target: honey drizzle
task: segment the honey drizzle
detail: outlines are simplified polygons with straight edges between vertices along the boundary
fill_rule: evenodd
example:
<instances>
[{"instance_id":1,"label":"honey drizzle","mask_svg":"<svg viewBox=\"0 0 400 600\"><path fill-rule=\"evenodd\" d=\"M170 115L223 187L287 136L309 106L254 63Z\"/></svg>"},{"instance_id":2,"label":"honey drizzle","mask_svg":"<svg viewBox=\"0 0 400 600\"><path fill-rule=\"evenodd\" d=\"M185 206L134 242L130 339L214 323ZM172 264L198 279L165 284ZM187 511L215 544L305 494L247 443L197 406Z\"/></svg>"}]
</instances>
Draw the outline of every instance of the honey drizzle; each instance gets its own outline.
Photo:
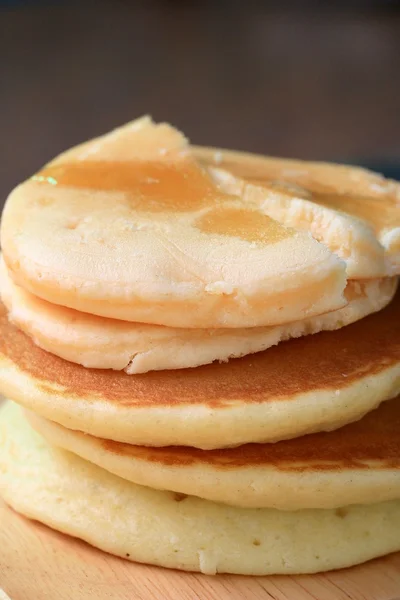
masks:
<instances>
[{"instance_id":1,"label":"honey drizzle","mask_svg":"<svg viewBox=\"0 0 400 600\"><path fill-rule=\"evenodd\" d=\"M222 194L213 183L206 171L193 160L186 158L179 161L133 161L125 162L103 161L87 161L49 165L32 178L39 184L109 192L121 192L127 195L132 209L145 213L170 212L182 213L209 209L207 213L200 216L193 225L201 231L210 234L224 235L265 245L274 244L294 234L292 230L288 229L264 214L241 207L233 208L232 203L239 203L238 198Z\"/></svg>"}]
</instances>

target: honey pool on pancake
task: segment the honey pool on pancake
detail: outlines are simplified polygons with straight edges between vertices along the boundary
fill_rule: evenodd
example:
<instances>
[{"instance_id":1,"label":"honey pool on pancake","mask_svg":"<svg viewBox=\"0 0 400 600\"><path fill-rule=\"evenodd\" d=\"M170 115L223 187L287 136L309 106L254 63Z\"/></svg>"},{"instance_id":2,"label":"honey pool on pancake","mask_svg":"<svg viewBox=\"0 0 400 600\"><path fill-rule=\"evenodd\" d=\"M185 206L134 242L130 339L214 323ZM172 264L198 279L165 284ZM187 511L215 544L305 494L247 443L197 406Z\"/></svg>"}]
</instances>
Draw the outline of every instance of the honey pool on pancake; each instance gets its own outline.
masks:
<instances>
[{"instance_id":1,"label":"honey pool on pancake","mask_svg":"<svg viewBox=\"0 0 400 600\"><path fill-rule=\"evenodd\" d=\"M128 195L133 210L147 213L172 212L190 212L208 209L206 213L201 215L194 224L196 228L205 233L235 237L249 242L266 245L272 244L294 235L295 231L284 227L266 215L255 210L249 210L241 206L232 206L232 202L237 203L237 197L224 195L213 183L206 172L193 161L187 159L178 161L133 161L125 162L103 161L90 161L49 165L32 178L41 184L107 192L122 192Z\"/></svg>"}]
</instances>

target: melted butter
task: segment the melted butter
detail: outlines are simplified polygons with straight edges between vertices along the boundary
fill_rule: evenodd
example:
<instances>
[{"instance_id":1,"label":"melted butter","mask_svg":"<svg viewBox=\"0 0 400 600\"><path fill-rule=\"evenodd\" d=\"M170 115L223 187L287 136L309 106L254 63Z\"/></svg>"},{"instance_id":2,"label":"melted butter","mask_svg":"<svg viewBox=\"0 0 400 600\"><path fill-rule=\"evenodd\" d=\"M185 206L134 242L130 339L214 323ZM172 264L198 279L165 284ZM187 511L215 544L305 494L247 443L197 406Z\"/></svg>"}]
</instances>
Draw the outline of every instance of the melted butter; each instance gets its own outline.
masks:
<instances>
[{"instance_id":1,"label":"melted butter","mask_svg":"<svg viewBox=\"0 0 400 600\"><path fill-rule=\"evenodd\" d=\"M210 234L226 235L244 240L250 242L260 243L264 245L274 244L284 239L292 236L295 232L282 226L276 221L266 215L254 211L237 208L218 207L201 217L196 223L196 227L201 231Z\"/></svg>"},{"instance_id":2,"label":"melted butter","mask_svg":"<svg viewBox=\"0 0 400 600\"><path fill-rule=\"evenodd\" d=\"M190 211L207 207L221 201L221 195L209 178L206 172L191 161L169 162L144 161L126 162L104 162L87 161L74 163L49 165L32 178L39 183L97 191L120 192L128 194L132 208L143 211L152 212L170 211L179 212Z\"/></svg>"}]
</instances>

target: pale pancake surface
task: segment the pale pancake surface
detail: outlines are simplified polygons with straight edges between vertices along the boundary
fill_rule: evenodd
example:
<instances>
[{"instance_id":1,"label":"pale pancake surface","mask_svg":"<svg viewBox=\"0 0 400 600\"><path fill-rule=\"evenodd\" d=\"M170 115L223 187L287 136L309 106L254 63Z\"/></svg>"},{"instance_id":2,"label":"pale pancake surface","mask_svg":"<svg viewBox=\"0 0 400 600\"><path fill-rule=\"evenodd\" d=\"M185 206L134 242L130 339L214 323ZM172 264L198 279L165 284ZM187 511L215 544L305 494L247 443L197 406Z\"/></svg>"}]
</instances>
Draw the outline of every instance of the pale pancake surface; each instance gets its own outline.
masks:
<instances>
[{"instance_id":1,"label":"pale pancake surface","mask_svg":"<svg viewBox=\"0 0 400 600\"><path fill-rule=\"evenodd\" d=\"M178 327L204 328L225 327L250 327L285 323L333 310L345 305L343 293L346 283L345 263L306 233L285 227L254 206L247 205L237 196L224 194L214 183L206 170L195 160L183 135L169 125L156 125L146 117L61 155L37 174L13 190L6 203L1 224L1 244L4 257L13 279L27 290L51 302L100 316Z\"/></svg>"},{"instance_id":2,"label":"pale pancake surface","mask_svg":"<svg viewBox=\"0 0 400 600\"><path fill-rule=\"evenodd\" d=\"M270 157L241 152L211 148L195 147L194 154L207 165L217 167L216 178L226 183L221 187L232 192L240 190L246 199L259 202L265 197L264 208L267 214L287 225L312 232L314 236L324 242L347 262L348 277L355 278L400 274L400 183L363 168L323 162L316 162ZM246 187L238 181L233 181L218 169L226 170L237 177L246 179L250 184ZM386 266L382 261L382 247L385 252Z\"/></svg>"},{"instance_id":3,"label":"pale pancake surface","mask_svg":"<svg viewBox=\"0 0 400 600\"><path fill-rule=\"evenodd\" d=\"M260 206L265 214L285 225L309 232L319 241L327 245L329 249L346 262L347 275L349 279L360 279L381 277L393 274L393 269L385 259L385 251L382 245L378 240L373 228L363 220L315 201L312 193L301 187L285 182L278 181L253 183L245 179L239 178L226 170L215 168L209 168L210 172L222 191L240 196L246 204Z\"/></svg>"},{"instance_id":4,"label":"pale pancake surface","mask_svg":"<svg viewBox=\"0 0 400 600\"><path fill-rule=\"evenodd\" d=\"M360 420L329 433L318 433L272 444L250 444L228 449L206 451L188 447L174 447L154 448L130 445L98 438L66 428L28 411L28 419L34 428L50 443L70 451L127 480L153 488L169 490L235 506L256 508L265 507L283 510L295 510L307 508L336 508L347 505L376 503L400 498L400 396L383 404Z\"/></svg>"},{"instance_id":5,"label":"pale pancake surface","mask_svg":"<svg viewBox=\"0 0 400 600\"><path fill-rule=\"evenodd\" d=\"M41 415L72 429L80 430L99 437L140 445L158 446L175 445L193 446L207 449L233 446L251 442L277 441L319 431L332 430L361 417L384 401L400 393L400 293L385 309L338 331L320 333L281 343L263 352L229 362L176 371L156 371L139 375L129 375L120 371L88 369L59 358L37 347L31 339L9 322L4 306L0 306L0 392Z\"/></svg>"},{"instance_id":6,"label":"pale pancake surface","mask_svg":"<svg viewBox=\"0 0 400 600\"><path fill-rule=\"evenodd\" d=\"M338 329L381 309L390 302L396 292L397 280L393 278L357 282L349 281L345 291L346 306L335 311L296 322L278 326L235 329L185 329L135 323L91 315L47 302L16 285L9 276L4 263L0 261L0 295L8 311L9 319L27 334L42 348L66 360L91 368L124 370L131 375L156 370L188 368L210 363L216 360L224 361L264 350L282 341L326 330Z\"/></svg>"},{"instance_id":7,"label":"pale pancake surface","mask_svg":"<svg viewBox=\"0 0 400 600\"><path fill-rule=\"evenodd\" d=\"M6 502L19 512L68 534L81 538L105 551L133 560L173 568L197 571L209 574L228 572L254 575L308 573L350 566L400 549L400 501L355 506L332 510L305 510L292 512L263 509L234 508L189 496L185 498L171 492L154 490L125 481L70 453L51 447L28 426L18 409L10 403L0 411L0 492Z\"/></svg>"}]
</instances>

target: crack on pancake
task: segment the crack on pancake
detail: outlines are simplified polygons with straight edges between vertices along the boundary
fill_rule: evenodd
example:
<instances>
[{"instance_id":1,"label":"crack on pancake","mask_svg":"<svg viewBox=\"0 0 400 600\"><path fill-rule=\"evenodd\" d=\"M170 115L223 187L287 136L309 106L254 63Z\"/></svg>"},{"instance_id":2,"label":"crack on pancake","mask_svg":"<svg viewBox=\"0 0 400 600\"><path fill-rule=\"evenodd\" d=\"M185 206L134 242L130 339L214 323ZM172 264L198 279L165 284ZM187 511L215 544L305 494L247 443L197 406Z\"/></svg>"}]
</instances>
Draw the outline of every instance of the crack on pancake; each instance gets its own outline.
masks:
<instances>
[{"instance_id":1,"label":"crack on pancake","mask_svg":"<svg viewBox=\"0 0 400 600\"><path fill-rule=\"evenodd\" d=\"M237 359L222 364L216 363L195 368L172 371L155 371L138 375L128 375L122 371L87 369L59 358L37 347L32 340L10 323L4 306L0 304L0 353L9 359L47 393L56 393L72 400L78 398L88 403L98 399L123 407L199 405L214 409L228 408L246 404L296 400L296 395L319 390L340 390L348 387L363 376L377 374L400 361L400 292L392 303L381 311L338 331L320 333L282 343L263 352Z\"/></svg>"},{"instance_id":2,"label":"crack on pancake","mask_svg":"<svg viewBox=\"0 0 400 600\"><path fill-rule=\"evenodd\" d=\"M342 519L343 519L348 515L349 511L349 510L343 507L341 507L335 510L336 517L337 516Z\"/></svg>"},{"instance_id":3,"label":"crack on pancake","mask_svg":"<svg viewBox=\"0 0 400 600\"><path fill-rule=\"evenodd\" d=\"M175 502L181 502L187 499L188 498L188 494L180 493L179 492L175 492L173 496Z\"/></svg>"}]
</instances>

